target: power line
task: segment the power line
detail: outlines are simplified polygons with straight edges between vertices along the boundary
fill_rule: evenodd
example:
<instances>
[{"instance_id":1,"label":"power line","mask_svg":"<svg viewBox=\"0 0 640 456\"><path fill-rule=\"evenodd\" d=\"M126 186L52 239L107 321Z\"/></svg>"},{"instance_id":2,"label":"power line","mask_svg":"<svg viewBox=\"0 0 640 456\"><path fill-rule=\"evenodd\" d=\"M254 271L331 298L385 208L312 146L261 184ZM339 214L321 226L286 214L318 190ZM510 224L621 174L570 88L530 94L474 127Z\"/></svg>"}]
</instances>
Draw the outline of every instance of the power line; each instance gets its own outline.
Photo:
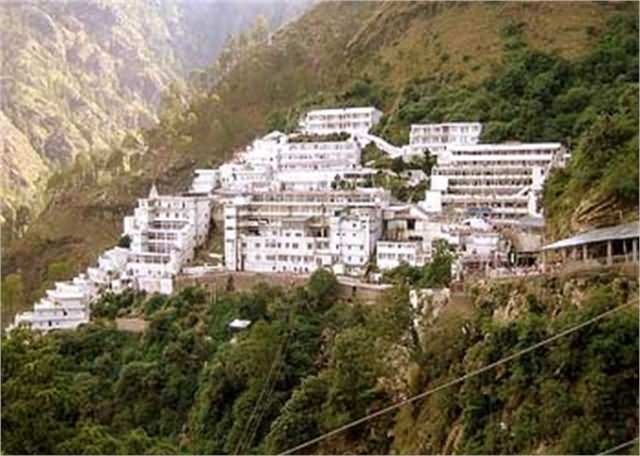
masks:
<instances>
[{"instance_id":1,"label":"power line","mask_svg":"<svg viewBox=\"0 0 640 456\"><path fill-rule=\"evenodd\" d=\"M617 451L627 447L638 441L638 437L636 437L636 438L616 446L604 452L598 454L602 455L606 455L611 454Z\"/></svg>"},{"instance_id":2,"label":"power line","mask_svg":"<svg viewBox=\"0 0 640 456\"><path fill-rule=\"evenodd\" d=\"M574 326L529 347L518 351L497 361L475 370L432 389L423 392L367 415L337 428L289 449L280 454L284 455L291 454L310 445L317 443L339 433L365 422L423 398L485 372L537 349L567 335L585 327L595 322L605 318L618 311L633 304L634 303L627 303L604 312L584 322Z\"/></svg>"},{"instance_id":3,"label":"power line","mask_svg":"<svg viewBox=\"0 0 640 456\"><path fill-rule=\"evenodd\" d=\"M242 452L244 452L251 447L252 443L256 436L265 413L268 409L268 404L266 403L257 418L253 431L249 435L245 442ZM274 390L276 385L276 380L271 385L269 392L266 397L268 398L272 394ZM288 338L285 343L285 347L280 355L286 356L286 348L288 344ZM277 369L278 374L281 369ZM276 378L277 381L277 375Z\"/></svg>"},{"instance_id":4,"label":"power line","mask_svg":"<svg viewBox=\"0 0 640 456\"><path fill-rule=\"evenodd\" d=\"M276 367L279 363L281 357L285 354L289 339L292 333L292 316L294 312L294 308L292 306L287 316L287 332L284 339L281 344L271 365L269 372L257 401L234 450L234 454L239 454L240 450L245 451L250 443L247 438L250 435L252 435L251 440L255 439L255 434L266 409L266 404L263 408L257 419L256 429L248 435L251 424L256 413L261 404L266 391L269 389L268 397L272 392L275 385L275 381L272 382L271 378L274 372Z\"/></svg>"},{"instance_id":5,"label":"power line","mask_svg":"<svg viewBox=\"0 0 640 456\"><path fill-rule=\"evenodd\" d=\"M234 450L234 454L239 454L239 451L245 446L244 442L249 431L250 426L268 388L270 388L271 378L275 372L275 368L279 362L281 354L290 334L288 333L278 349L272 362L269 371L262 389L248 420L242 432Z\"/></svg>"}]
</instances>

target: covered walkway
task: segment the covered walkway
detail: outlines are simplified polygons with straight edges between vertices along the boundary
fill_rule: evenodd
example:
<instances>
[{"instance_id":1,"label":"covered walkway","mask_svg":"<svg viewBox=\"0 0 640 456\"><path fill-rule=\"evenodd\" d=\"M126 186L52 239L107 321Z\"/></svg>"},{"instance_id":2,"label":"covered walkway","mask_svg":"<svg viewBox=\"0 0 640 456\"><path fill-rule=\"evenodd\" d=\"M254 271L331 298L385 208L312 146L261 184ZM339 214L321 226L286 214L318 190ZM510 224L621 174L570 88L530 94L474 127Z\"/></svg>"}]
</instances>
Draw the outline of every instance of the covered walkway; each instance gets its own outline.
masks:
<instances>
[{"instance_id":1,"label":"covered walkway","mask_svg":"<svg viewBox=\"0 0 640 456\"><path fill-rule=\"evenodd\" d=\"M546 245L541 248L544 264L554 263L568 266L572 264L597 267L603 265L609 266L621 263L637 263L639 259L640 222L635 221L629 223L598 229L584 233Z\"/></svg>"}]
</instances>

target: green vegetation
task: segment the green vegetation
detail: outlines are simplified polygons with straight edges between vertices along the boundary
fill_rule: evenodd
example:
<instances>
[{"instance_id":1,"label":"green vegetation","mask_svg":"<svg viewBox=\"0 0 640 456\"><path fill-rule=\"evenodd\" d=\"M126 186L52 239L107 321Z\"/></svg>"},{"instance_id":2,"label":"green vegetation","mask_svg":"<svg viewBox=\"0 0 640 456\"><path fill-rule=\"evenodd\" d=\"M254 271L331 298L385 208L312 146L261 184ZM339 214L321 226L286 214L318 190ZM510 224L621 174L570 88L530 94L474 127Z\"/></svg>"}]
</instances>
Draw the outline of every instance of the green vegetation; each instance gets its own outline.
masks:
<instances>
[{"instance_id":1,"label":"green vegetation","mask_svg":"<svg viewBox=\"0 0 640 456\"><path fill-rule=\"evenodd\" d=\"M129 248L131 243L131 239L130 236L126 235L122 235L118 241L117 246L120 247L125 248Z\"/></svg>"},{"instance_id":2,"label":"green vegetation","mask_svg":"<svg viewBox=\"0 0 640 456\"><path fill-rule=\"evenodd\" d=\"M454 256L453 249L445 240L436 241L431 262L428 263L421 267L414 266L404 263L390 271L383 273L383 279L387 282L395 284L404 284L420 288L440 288L447 287L451 281L451 266L455 257Z\"/></svg>"},{"instance_id":3,"label":"green vegetation","mask_svg":"<svg viewBox=\"0 0 640 456\"><path fill-rule=\"evenodd\" d=\"M55 332L41 337L21 330L2 340L3 449L7 454L24 453L84 454L277 453L394 402L437 385L531 345L617 305L637 299L637 282L604 276L586 282L498 285L478 290L473 314L460 314L448 309L434 320L428 304L421 310L410 307L405 283L389 291L375 307L339 299L335 277L320 270L304 286L286 290L261 284L248 293L210 293L192 287L170 297L129 294L105 296L93 309L94 322L72 332ZM352 453L531 453L543 447L545 453L596 453L634 437L638 395L638 314L629 308L539 350L431 396L425 400L342 433L305 452ZM151 323L144 334L123 333L114 328L113 317L121 315L144 315ZM230 332L227 324L235 318L251 319L249 330ZM509 320L497 317L507 305L518 310ZM433 282L446 279L434 265L431 274Z\"/></svg>"},{"instance_id":4,"label":"green vegetation","mask_svg":"<svg viewBox=\"0 0 640 456\"><path fill-rule=\"evenodd\" d=\"M478 84L461 87L442 83L433 78L420 79L405 85L398 102L399 110L386 115L377 129L392 141L405 136L411 123L472 120L484 122L483 141L496 142L508 140L533 141L560 141L571 149L573 158L567 170L558 172L550 181L545 192L545 201L552 234L556 235L578 228L566 223L567 218L577 218L576 224L589 225L583 218L592 219L592 225L617 223L636 214L638 199L638 22L635 16L620 16L611 21L609 29L591 51L578 60L570 61L552 53L528 48L523 39L521 26L507 26L503 33L505 56L502 63L490 77ZM604 211L592 210L604 204Z\"/></svg>"},{"instance_id":5,"label":"green vegetation","mask_svg":"<svg viewBox=\"0 0 640 456\"><path fill-rule=\"evenodd\" d=\"M301 134L293 137L288 140L291 142L339 142L348 140L351 136L347 133L333 133L325 135L305 134Z\"/></svg>"}]
</instances>

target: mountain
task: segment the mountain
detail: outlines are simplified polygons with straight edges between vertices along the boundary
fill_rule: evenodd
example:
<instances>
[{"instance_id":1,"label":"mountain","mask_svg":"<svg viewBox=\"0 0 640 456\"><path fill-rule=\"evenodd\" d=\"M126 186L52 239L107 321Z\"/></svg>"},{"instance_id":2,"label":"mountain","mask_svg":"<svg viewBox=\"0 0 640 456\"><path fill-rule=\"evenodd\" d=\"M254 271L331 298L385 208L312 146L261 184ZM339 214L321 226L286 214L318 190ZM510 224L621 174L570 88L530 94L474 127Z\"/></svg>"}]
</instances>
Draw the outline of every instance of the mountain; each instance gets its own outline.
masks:
<instances>
[{"instance_id":1,"label":"mountain","mask_svg":"<svg viewBox=\"0 0 640 456\"><path fill-rule=\"evenodd\" d=\"M37 213L46 199L42 192L48 179L54 171L69 167L77 156L101 157L120 144L127 132L154 125L162 96L171 82L187 91L190 73L210 65L230 35L252 27L260 16L267 27L275 28L303 9L306 2L203 2L184 0L139 0L128 2L90 1L3 2L0 11L3 66L0 73L2 97L2 127L6 134L7 157L3 160L2 215L14 224L19 210Z\"/></svg>"},{"instance_id":2,"label":"mountain","mask_svg":"<svg viewBox=\"0 0 640 456\"><path fill-rule=\"evenodd\" d=\"M203 288L189 288L170 296L144 296L133 291L104 297L92 307L93 321L75 331L49 333L44 338L21 330L2 342L3 445L8 453L174 454L277 453L409 397L436 388L440 391L300 450L308 454L598 454L638 437L638 309L637 278L595 273L587 277L544 277L476 284L467 300L454 296L439 314L435 298L416 311L408 304L408 289L399 283L373 307L342 298L334 276L320 270L302 286L282 288L262 284L251 291L210 293ZM48 205L21 238L11 243L3 256L3 304L8 289L16 306L28 307L51 281L72 277L118 240L123 218L155 181L161 193L185 189L195 167L218 165L268 129L290 130L308 108L352 104L374 104L386 112L375 133L398 145L405 141L412 121L482 120L485 140L564 141L574 154L567 169L553 174L543 189L549 239L638 216L638 3L337 2L318 5L265 40L231 39L220 51L203 84L187 98L172 90L164 99L158 126L148 128L112 150L104 164L79 160L47 183ZM579 325L580 329L441 390L442 385ZM149 328L141 334L117 330L115 316L146 318ZM252 320L250 329L232 334L227 325L236 318Z\"/></svg>"},{"instance_id":3,"label":"mountain","mask_svg":"<svg viewBox=\"0 0 640 456\"><path fill-rule=\"evenodd\" d=\"M81 270L118 239L123 218L155 180L162 193L184 189L194 168L218 164L268 129L290 129L306 109L333 105L374 104L386 112L376 132L397 145L406 140L411 122L450 120L478 120L485 123L485 140L561 140L574 149L576 158L563 175L553 179L545 191L548 201L549 239L576 230L624 220L637 215L637 180L632 179L637 165L637 103L637 3L519 3L341 2L320 3L293 23L279 29L264 43L227 43L213 69L222 76L213 89L201 89L186 103L174 103L157 127L145 130L142 140L148 153L126 165L117 159L108 175L86 163L48 187L51 200L23 237L4 250L3 271L20 274L28 306L54 276L49 270L63 264L69 276ZM574 219L575 201L600 203L602 217L568 224L561 221Z\"/></svg>"}]
</instances>

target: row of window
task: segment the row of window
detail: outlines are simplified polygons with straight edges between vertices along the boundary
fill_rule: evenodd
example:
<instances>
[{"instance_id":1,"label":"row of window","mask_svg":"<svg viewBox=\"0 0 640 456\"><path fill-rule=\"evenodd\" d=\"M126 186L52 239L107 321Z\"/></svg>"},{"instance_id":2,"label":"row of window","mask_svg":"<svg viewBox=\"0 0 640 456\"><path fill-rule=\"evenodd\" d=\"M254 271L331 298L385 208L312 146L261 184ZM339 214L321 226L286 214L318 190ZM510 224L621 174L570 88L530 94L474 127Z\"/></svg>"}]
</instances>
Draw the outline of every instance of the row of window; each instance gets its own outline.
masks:
<instances>
[{"instance_id":1,"label":"row of window","mask_svg":"<svg viewBox=\"0 0 640 456\"><path fill-rule=\"evenodd\" d=\"M455 166L471 166L490 167L513 166L530 167L535 166L539 166L543 167L549 164L549 160L528 160L524 161L508 160L462 160L459 161L455 160Z\"/></svg>"},{"instance_id":2,"label":"row of window","mask_svg":"<svg viewBox=\"0 0 640 456\"><path fill-rule=\"evenodd\" d=\"M405 254L385 253L380 253L377 255L378 259L385 260L385 259L390 260L408 261L412 262L415 261L415 255L409 254Z\"/></svg>"},{"instance_id":3,"label":"row of window","mask_svg":"<svg viewBox=\"0 0 640 456\"><path fill-rule=\"evenodd\" d=\"M526 149L528 150L514 149L508 150L487 150L459 151L455 150L451 153L456 156L473 155L523 155L527 156L538 155L548 155L553 153L555 151L548 150Z\"/></svg>"}]
</instances>

